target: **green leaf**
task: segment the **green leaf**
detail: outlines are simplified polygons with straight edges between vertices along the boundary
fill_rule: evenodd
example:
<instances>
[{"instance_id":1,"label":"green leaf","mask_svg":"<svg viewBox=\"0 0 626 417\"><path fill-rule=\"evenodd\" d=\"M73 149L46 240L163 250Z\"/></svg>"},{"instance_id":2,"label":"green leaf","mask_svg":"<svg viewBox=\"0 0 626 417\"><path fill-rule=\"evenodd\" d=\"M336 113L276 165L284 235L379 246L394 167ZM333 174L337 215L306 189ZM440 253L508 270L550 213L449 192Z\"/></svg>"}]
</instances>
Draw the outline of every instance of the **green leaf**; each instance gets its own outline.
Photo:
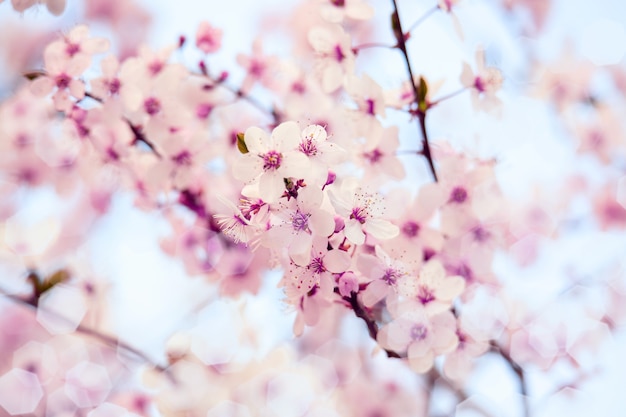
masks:
<instances>
[{"instance_id":1,"label":"green leaf","mask_svg":"<svg viewBox=\"0 0 626 417\"><path fill-rule=\"evenodd\" d=\"M400 24L398 12L394 11L391 16L391 24L392 30L396 39L398 43L398 45L402 45L404 41L404 36L401 29Z\"/></svg>"},{"instance_id":2,"label":"green leaf","mask_svg":"<svg viewBox=\"0 0 626 417\"><path fill-rule=\"evenodd\" d=\"M245 143L244 137L244 133L237 133L237 146L239 151L243 154L249 153L249 151Z\"/></svg>"}]
</instances>

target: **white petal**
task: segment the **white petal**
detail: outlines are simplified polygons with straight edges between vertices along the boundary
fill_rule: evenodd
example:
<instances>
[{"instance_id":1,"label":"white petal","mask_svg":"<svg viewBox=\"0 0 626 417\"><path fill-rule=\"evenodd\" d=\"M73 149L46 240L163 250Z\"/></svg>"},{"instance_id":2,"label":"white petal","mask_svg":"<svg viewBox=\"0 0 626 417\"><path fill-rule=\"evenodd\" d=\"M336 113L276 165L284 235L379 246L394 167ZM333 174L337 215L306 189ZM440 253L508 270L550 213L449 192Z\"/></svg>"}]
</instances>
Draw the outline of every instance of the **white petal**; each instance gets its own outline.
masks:
<instances>
[{"instance_id":1,"label":"white petal","mask_svg":"<svg viewBox=\"0 0 626 417\"><path fill-rule=\"evenodd\" d=\"M257 154L262 154L267 152L269 143L268 136L266 132L258 127L252 126L247 129L244 135L244 141L249 152Z\"/></svg>"},{"instance_id":2,"label":"white petal","mask_svg":"<svg viewBox=\"0 0 626 417\"><path fill-rule=\"evenodd\" d=\"M280 124L273 130L271 136L275 149L282 151L288 151L295 150L299 144L301 131L297 123L293 121L289 121Z\"/></svg>"},{"instance_id":3,"label":"white petal","mask_svg":"<svg viewBox=\"0 0 626 417\"><path fill-rule=\"evenodd\" d=\"M285 190L285 185L283 177L274 172L264 172L259 179L259 190L261 198L265 201L269 203L274 203L278 201L283 194Z\"/></svg>"},{"instance_id":4,"label":"white petal","mask_svg":"<svg viewBox=\"0 0 626 417\"><path fill-rule=\"evenodd\" d=\"M365 224L367 232L378 239L390 239L397 236L399 233L399 229L397 226L386 220L380 219L368 219Z\"/></svg>"},{"instance_id":5,"label":"white petal","mask_svg":"<svg viewBox=\"0 0 626 417\"><path fill-rule=\"evenodd\" d=\"M241 181L246 182L250 182L256 179L263 171L262 164L262 160L258 156L250 154L246 154L241 156L234 161L233 168L233 174L235 178Z\"/></svg>"},{"instance_id":6,"label":"white petal","mask_svg":"<svg viewBox=\"0 0 626 417\"><path fill-rule=\"evenodd\" d=\"M347 239L353 243L358 245L362 245L365 241L365 235L359 222L355 220L348 220L345 224L344 233Z\"/></svg>"}]
</instances>

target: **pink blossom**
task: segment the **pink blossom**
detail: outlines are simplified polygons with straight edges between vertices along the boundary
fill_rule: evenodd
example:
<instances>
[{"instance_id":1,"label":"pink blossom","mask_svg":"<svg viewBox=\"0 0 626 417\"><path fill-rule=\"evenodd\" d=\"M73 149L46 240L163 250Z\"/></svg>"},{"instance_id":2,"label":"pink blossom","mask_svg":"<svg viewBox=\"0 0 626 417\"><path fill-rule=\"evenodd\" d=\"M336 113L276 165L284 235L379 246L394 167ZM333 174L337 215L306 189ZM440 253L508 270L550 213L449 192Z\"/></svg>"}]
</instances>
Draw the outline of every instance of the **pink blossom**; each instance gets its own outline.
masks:
<instances>
[{"instance_id":1,"label":"pink blossom","mask_svg":"<svg viewBox=\"0 0 626 417\"><path fill-rule=\"evenodd\" d=\"M398 227L387 220L379 218L384 213L384 208L381 197L375 194L367 192L359 188L357 182L352 180L347 180L342 184L341 188L333 188L330 192L331 201L339 214L344 217L345 225L344 233L347 239L355 244L360 245L365 242L365 232L378 239L389 239L398 235L399 231Z\"/></svg>"},{"instance_id":2,"label":"pink blossom","mask_svg":"<svg viewBox=\"0 0 626 417\"><path fill-rule=\"evenodd\" d=\"M484 49L477 49L475 58L477 68L475 73L468 64L464 62L462 73L460 79L462 84L466 87L472 89L472 101L475 109L492 110L500 105L500 101L496 96L496 92L501 88L503 80L500 70L485 65L485 58Z\"/></svg>"},{"instance_id":3,"label":"pink blossom","mask_svg":"<svg viewBox=\"0 0 626 417\"><path fill-rule=\"evenodd\" d=\"M335 91L342 86L345 74L351 74L354 70L354 62L355 58L352 49L350 36L338 25L333 25L326 27L319 26L311 29L308 34L308 39L310 44L318 55L317 72L318 72L323 90L327 92L331 92Z\"/></svg>"},{"instance_id":4,"label":"pink blossom","mask_svg":"<svg viewBox=\"0 0 626 417\"><path fill-rule=\"evenodd\" d=\"M334 214L321 207L323 195L321 190L307 186L299 190L297 198L279 205L275 221L265 235L265 245L276 249L287 247L289 256L293 262L300 266L305 266L310 263L313 240L315 236L328 237L334 232Z\"/></svg>"},{"instance_id":5,"label":"pink blossom","mask_svg":"<svg viewBox=\"0 0 626 417\"><path fill-rule=\"evenodd\" d=\"M341 23L344 19L363 20L370 20L374 15L374 9L363 0L319 0L322 4L320 11L321 16L326 20L333 23Z\"/></svg>"},{"instance_id":6,"label":"pink blossom","mask_svg":"<svg viewBox=\"0 0 626 417\"><path fill-rule=\"evenodd\" d=\"M413 276L406 276L399 280L398 285L398 293L407 298L424 306L424 313L431 315L437 314L450 308L454 299L462 293L465 287L465 280L460 276L447 276L446 272L440 261L433 259L424 264L417 277Z\"/></svg>"},{"instance_id":7,"label":"pink blossom","mask_svg":"<svg viewBox=\"0 0 626 417\"><path fill-rule=\"evenodd\" d=\"M208 22L204 21L200 23L200 24L196 33L196 45L200 50L206 54L213 53L219 50L221 46L222 31L212 26Z\"/></svg>"},{"instance_id":8,"label":"pink blossom","mask_svg":"<svg viewBox=\"0 0 626 417\"><path fill-rule=\"evenodd\" d=\"M244 139L248 152L240 157L234 164L233 171L235 178L248 183L257 182L260 195L267 203L276 203L285 191L284 179L292 177L299 178L305 177L310 163L306 156L297 150L300 137L300 129L296 122L285 122L276 127L270 135L258 127L249 127L244 134Z\"/></svg>"},{"instance_id":9,"label":"pink blossom","mask_svg":"<svg viewBox=\"0 0 626 417\"><path fill-rule=\"evenodd\" d=\"M451 352L457 347L459 341L456 332L456 319L450 311L445 311L433 316L426 313L425 308L405 303L391 304L389 307L394 319L380 329L377 339L382 347L398 353L407 353L409 365L413 370L419 373L427 372L433 365L436 356Z\"/></svg>"}]
</instances>

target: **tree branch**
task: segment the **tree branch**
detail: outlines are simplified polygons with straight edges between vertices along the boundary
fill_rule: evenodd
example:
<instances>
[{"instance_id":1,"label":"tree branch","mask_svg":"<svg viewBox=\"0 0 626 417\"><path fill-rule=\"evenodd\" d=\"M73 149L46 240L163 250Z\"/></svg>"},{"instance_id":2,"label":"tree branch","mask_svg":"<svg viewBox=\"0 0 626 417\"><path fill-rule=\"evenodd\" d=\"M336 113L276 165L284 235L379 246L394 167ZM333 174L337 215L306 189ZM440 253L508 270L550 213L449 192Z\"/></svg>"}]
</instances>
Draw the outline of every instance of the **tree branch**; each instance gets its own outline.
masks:
<instances>
[{"instance_id":1,"label":"tree branch","mask_svg":"<svg viewBox=\"0 0 626 417\"><path fill-rule=\"evenodd\" d=\"M510 353L505 350L498 344L494 341L490 342L491 351L501 356L505 361L518 378L519 384L520 393L522 396L522 405L524 417L530 417L530 413L528 401L528 389L524 370L510 355Z\"/></svg>"},{"instance_id":2,"label":"tree branch","mask_svg":"<svg viewBox=\"0 0 626 417\"><path fill-rule=\"evenodd\" d=\"M392 0L394 10L392 14L392 29L397 40L398 44L398 48L402 53L406 66L414 96L414 102L417 106L420 95L418 91L406 46L406 36L402 28L396 0ZM417 112L419 124L422 135L422 153L427 161L435 182L439 181L438 180L431 153L429 141L426 130L426 109L420 110L418 107Z\"/></svg>"},{"instance_id":3,"label":"tree branch","mask_svg":"<svg viewBox=\"0 0 626 417\"><path fill-rule=\"evenodd\" d=\"M157 363L140 350L121 340L113 336L102 333L96 330L83 325L79 324L75 331L95 339L113 349L119 348L132 355L138 358L145 363L151 366L156 370L167 374L172 378L167 366ZM36 310L42 308L38 303L38 298L34 297L23 297L10 293L5 290L0 288L0 293L12 301L16 303L31 307ZM46 313L51 314L62 320L69 321L68 319L54 312L47 310Z\"/></svg>"}]
</instances>

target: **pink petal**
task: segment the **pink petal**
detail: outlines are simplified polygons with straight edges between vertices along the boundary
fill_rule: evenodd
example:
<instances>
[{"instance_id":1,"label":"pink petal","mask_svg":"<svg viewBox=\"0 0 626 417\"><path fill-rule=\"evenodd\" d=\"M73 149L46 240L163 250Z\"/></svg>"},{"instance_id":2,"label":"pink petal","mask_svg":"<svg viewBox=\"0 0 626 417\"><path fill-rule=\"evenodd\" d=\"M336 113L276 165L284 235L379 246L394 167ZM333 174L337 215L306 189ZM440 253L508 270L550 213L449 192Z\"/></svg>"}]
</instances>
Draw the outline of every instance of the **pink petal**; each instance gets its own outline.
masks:
<instances>
[{"instance_id":1,"label":"pink petal","mask_svg":"<svg viewBox=\"0 0 626 417\"><path fill-rule=\"evenodd\" d=\"M311 249L312 245L313 237L307 233L303 232L294 237L289 248L289 254L291 258L297 265L302 266L306 266L310 263L311 259Z\"/></svg>"},{"instance_id":2,"label":"pink petal","mask_svg":"<svg viewBox=\"0 0 626 417\"><path fill-rule=\"evenodd\" d=\"M412 343L408 350L409 364L411 368L416 372L420 373L424 373L431 369L434 363L434 355L432 351L428 350L424 351L422 343Z\"/></svg>"},{"instance_id":3,"label":"pink petal","mask_svg":"<svg viewBox=\"0 0 626 417\"><path fill-rule=\"evenodd\" d=\"M383 219L368 219L365 224L368 233L369 233L378 239L390 239L397 236L399 233L399 228L395 225L388 221Z\"/></svg>"},{"instance_id":4,"label":"pink petal","mask_svg":"<svg viewBox=\"0 0 626 417\"><path fill-rule=\"evenodd\" d=\"M34 80L30 85L30 91L35 95L41 97L48 95L53 89L55 84L51 78L46 76L42 76Z\"/></svg>"},{"instance_id":5,"label":"pink petal","mask_svg":"<svg viewBox=\"0 0 626 417\"><path fill-rule=\"evenodd\" d=\"M329 271L333 273L340 273L344 272L350 267L351 259L347 252L340 250L335 249L328 252L325 256L323 261L325 268Z\"/></svg>"},{"instance_id":6,"label":"pink petal","mask_svg":"<svg viewBox=\"0 0 626 417\"><path fill-rule=\"evenodd\" d=\"M335 226L334 218L333 214L321 209L311 211L311 216L309 219L309 227L314 234L325 237L329 236L333 233Z\"/></svg>"},{"instance_id":7,"label":"pink petal","mask_svg":"<svg viewBox=\"0 0 626 417\"><path fill-rule=\"evenodd\" d=\"M371 307L383 299L387 294L390 288L384 281L380 280L374 280L369 284L365 290L361 292L362 300L365 307Z\"/></svg>"}]
</instances>

